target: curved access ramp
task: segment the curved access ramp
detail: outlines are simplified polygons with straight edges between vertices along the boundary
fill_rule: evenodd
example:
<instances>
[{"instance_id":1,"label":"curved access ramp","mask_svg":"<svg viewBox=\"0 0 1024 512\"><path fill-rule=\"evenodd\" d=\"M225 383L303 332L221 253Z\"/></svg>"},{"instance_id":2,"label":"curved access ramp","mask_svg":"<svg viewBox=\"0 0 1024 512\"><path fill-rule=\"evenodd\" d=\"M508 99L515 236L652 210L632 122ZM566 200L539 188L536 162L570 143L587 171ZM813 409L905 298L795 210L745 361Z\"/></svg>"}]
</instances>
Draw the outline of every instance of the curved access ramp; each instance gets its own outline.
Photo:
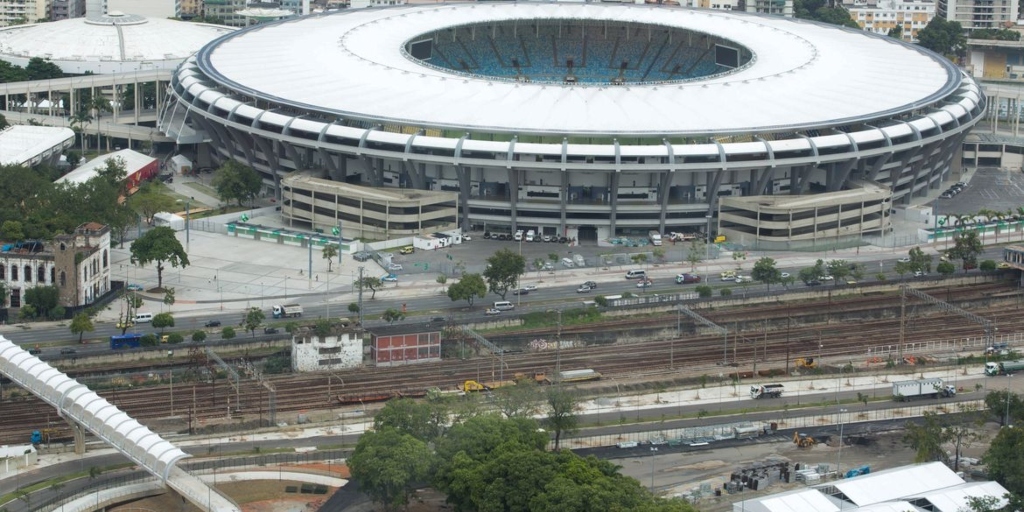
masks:
<instances>
[{"instance_id":1,"label":"curved access ramp","mask_svg":"<svg viewBox=\"0 0 1024 512\"><path fill-rule=\"evenodd\" d=\"M238 505L228 498L178 467L176 463L189 455L173 444L167 441L85 386L32 355L4 337L0 335L0 371L14 382L56 408L62 417L84 427L185 498L203 510L213 512L240 512Z\"/></svg>"}]
</instances>

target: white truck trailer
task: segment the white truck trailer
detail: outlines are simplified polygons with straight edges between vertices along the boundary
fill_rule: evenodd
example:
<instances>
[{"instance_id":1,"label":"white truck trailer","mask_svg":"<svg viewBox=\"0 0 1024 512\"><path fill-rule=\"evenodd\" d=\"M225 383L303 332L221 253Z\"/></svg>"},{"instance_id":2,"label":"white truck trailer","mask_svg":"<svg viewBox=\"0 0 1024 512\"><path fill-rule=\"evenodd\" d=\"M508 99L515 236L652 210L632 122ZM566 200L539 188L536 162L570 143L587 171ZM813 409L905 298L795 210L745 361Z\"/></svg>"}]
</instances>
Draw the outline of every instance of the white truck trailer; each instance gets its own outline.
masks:
<instances>
[{"instance_id":1,"label":"white truck trailer","mask_svg":"<svg viewBox=\"0 0 1024 512\"><path fill-rule=\"evenodd\" d=\"M951 397L956 395L956 390L954 386L945 384L941 378L930 378L924 379L894 382L892 389L893 399L897 401L905 401L920 398L928 398Z\"/></svg>"},{"instance_id":2,"label":"white truck trailer","mask_svg":"<svg viewBox=\"0 0 1024 512\"><path fill-rule=\"evenodd\" d=\"M272 314L274 318L301 317L303 312L302 306L298 304L286 304L284 305L274 305L272 309Z\"/></svg>"}]
</instances>

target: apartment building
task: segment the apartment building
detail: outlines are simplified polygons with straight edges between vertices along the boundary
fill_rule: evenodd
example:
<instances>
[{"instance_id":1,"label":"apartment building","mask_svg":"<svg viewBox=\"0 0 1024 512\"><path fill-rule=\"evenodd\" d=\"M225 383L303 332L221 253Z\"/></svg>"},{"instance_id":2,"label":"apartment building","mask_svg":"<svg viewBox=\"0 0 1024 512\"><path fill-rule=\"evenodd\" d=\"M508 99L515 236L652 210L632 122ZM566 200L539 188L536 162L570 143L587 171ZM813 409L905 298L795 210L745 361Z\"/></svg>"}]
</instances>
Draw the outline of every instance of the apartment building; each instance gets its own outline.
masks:
<instances>
[{"instance_id":1,"label":"apartment building","mask_svg":"<svg viewBox=\"0 0 1024 512\"><path fill-rule=\"evenodd\" d=\"M852 4L846 5L852 19L858 23L862 29L884 35L888 33L897 26L902 28L902 39L907 42L916 42L918 31L926 26L934 18L936 11L936 5L934 1L928 0L858 0Z\"/></svg>"},{"instance_id":2,"label":"apartment building","mask_svg":"<svg viewBox=\"0 0 1024 512\"><path fill-rule=\"evenodd\" d=\"M28 23L34 23L40 20L50 20L51 0L0 0L0 26L7 26Z\"/></svg>"},{"instance_id":3,"label":"apartment building","mask_svg":"<svg viewBox=\"0 0 1024 512\"><path fill-rule=\"evenodd\" d=\"M936 8L936 15L942 17L947 20L959 22L964 29L969 32L980 29L997 29L1015 25L1018 16L1019 0L938 0Z\"/></svg>"}]
</instances>

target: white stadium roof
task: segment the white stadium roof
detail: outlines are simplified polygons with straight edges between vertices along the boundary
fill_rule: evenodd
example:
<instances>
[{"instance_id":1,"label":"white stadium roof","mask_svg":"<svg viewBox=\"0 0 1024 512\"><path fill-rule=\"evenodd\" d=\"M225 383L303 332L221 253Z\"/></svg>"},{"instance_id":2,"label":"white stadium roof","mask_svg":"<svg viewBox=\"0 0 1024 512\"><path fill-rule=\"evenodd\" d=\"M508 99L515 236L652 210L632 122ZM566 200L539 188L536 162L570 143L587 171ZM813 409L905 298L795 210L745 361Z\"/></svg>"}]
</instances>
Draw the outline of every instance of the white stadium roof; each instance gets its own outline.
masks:
<instances>
[{"instance_id":1,"label":"white stadium roof","mask_svg":"<svg viewBox=\"0 0 1024 512\"><path fill-rule=\"evenodd\" d=\"M54 153L60 154L66 146L73 142L75 134L70 128L35 126L14 125L0 131L0 165L34 165L41 156L49 156Z\"/></svg>"},{"instance_id":2,"label":"white stadium roof","mask_svg":"<svg viewBox=\"0 0 1024 512\"><path fill-rule=\"evenodd\" d=\"M112 12L99 17L77 18L47 23L14 26L0 29L0 59L23 66L34 56L50 60L67 73L106 73L150 69L172 69L212 40L235 29L228 27L193 23Z\"/></svg>"},{"instance_id":3,"label":"white stadium roof","mask_svg":"<svg viewBox=\"0 0 1024 512\"><path fill-rule=\"evenodd\" d=\"M200 54L200 67L208 77L248 94L301 108L370 121L484 131L561 134L698 134L807 129L881 118L913 110L946 96L960 84L960 75L950 63L919 49L885 37L789 18L658 6L519 2L495 4L437 4L361 10L291 19L242 31L206 47ZM732 73L686 82L620 86L532 84L465 75L424 65L403 53L403 44L423 34L458 25L530 19L562 19L646 23L715 34L744 46L754 54L751 64Z\"/></svg>"}]
</instances>

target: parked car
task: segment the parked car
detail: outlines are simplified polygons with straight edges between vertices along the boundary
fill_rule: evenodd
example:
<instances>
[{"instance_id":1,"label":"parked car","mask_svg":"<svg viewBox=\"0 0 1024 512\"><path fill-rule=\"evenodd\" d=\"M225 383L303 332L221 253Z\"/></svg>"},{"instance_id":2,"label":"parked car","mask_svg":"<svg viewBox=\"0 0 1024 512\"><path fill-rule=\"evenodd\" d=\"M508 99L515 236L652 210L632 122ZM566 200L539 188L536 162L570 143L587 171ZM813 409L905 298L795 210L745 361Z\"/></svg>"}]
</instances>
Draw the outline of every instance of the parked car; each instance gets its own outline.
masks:
<instances>
[{"instance_id":1,"label":"parked car","mask_svg":"<svg viewBox=\"0 0 1024 512\"><path fill-rule=\"evenodd\" d=\"M388 274L386 275L381 277L381 282L396 282L398 281L398 277L394 274Z\"/></svg>"},{"instance_id":2,"label":"parked car","mask_svg":"<svg viewBox=\"0 0 1024 512\"><path fill-rule=\"evenodd\" d=\"M551 242L553 241L553 237L549 235L543 235L542 238L543 242Z\"/></svg>"},{"instance_id":3,"label":"parked car","mask_svg":"<svg viewBox=\"0 0 1024 512\"><path fill-rule=\"evenodd\" d=\"M500 310L493 308L489 308L485 311L485 315L490 316L494 315L498 315L502 312Z\"/></svg>"},{"instance_id":4,"label":"parked car","mask_svg":"<svg viewBox=\"0 0 1024 512\"><path fill-rule=\"evenodd\" d=\"M264 334L276 334L279 332L278 328L274 327L265 327L263 330Z\"/></svg>"},{"instance_id":5,"label":"parked car","mask_svg":"<svg viewBox=\"0 0 1024 512\"><path fill-rule=\"evenodd\" d=\"M586 281L582 284L586 286L587 286L591 289L595 289L598 287L596 282L592 281Z\"/></svg>"},{"instance_id":6,"label":"parked car","mask_svg":"<svg viewBox=\"0 0 1024 512\"><path fill-rule=\"evenodd\" d=\"M468 235L463 235L462 237L462 241L465 242L471 241L473 240L472 236Z\"/></svg>"},{"instance_id":7,"label":"parked car","mask_svg":"<svg viewBox=\"0 0 1024 512\"><path fill-rule=\"evenodd\" d=\"M220 327L222 324L220 320L210 320L210 321L205 322L204 327L209 328Z\"/></svg>"},{"instance_id":8,"label":"parked car","mask_svg":"<svg viewBox=\"0 0 1024 512\"><path fill-rule=\"evenodd\" d=\"M583 284L578 287L576 291L578 293L586 293L590 292L593 288L585 284Z\"/></svg>"},{"instance_id":9,"label":"parked car","mask_svg":"<svg viewBox=\"0 0 1024 512\"><path fill-rule=\"evenodd\" d=\"M395 263L391 263L387 266L387 270L392 271L390 272L398 271L402 271L404 267L400 264Z\"/></svg>"},{"instance_id":10,"label":"parked car","mask_svg":"<svg viewBox=\"0 0 1024 512\"><path fill-rule=\"evenodd\" d=\"M412 254L415 252L415 248L412 246L405 246L407 247L402 247L399 251L399 253L405 255Z\"/></svg>"},{"instance_id":11,"label":"parked car","mask_svg":"<svg viewBox=\"0 0 1024 512\"><path fill-rule=\"evenodd\" d=\"M552 262L547 262L542 265L542 270L544 270L549 271L554 270L554 266Z\"/></svg>"},{"instance_id":12,"label":"parked car","mask_svg":"<svg viewBox=\"0 0 1024 512\"><path fill-rule=\"evenodd\" d=\"M133 283L128 285L127 284L126 289L130 291L142 291L144 290L143 286Z\"/></svg>"},{"instance_id":13,"label":"parked car","mask_svg":"<svg viewBox=\"0 0 1024 512\"><path fill-rule=\"evenodd\" d=\"M573 260L567 257L566 258L562 258L561 261L562 265L567 268L574 268L575 266Z\"/></svg>"}]
</instances>

